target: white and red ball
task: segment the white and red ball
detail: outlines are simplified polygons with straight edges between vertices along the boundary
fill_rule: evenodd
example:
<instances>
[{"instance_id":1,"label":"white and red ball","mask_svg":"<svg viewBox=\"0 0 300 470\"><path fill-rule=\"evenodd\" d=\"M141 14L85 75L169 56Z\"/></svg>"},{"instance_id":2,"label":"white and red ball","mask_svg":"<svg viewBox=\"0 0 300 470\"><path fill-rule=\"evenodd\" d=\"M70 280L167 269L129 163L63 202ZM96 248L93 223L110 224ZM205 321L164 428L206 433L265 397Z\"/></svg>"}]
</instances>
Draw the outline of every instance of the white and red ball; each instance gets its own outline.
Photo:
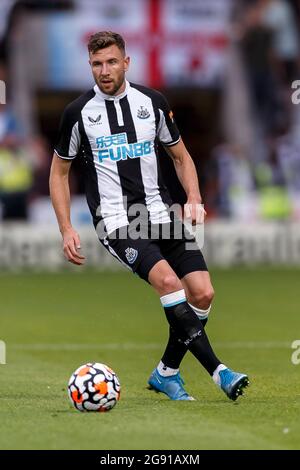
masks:
<instances>
[{"instance_id":1,"label":"white and red ball","mask_svg":"<svg viewBox=\"0 0 300 470\"><path fill-rule=\"evenodd\" d=\"M118 378L114 371L106 365L101 363L88 363L78 368L72 375L69 381L68 388L68 392L70 400L77 410L82 411L94 411L103 412L108 411L114 407L120 398L120 383Z\"/></svg>"}]
</instances>

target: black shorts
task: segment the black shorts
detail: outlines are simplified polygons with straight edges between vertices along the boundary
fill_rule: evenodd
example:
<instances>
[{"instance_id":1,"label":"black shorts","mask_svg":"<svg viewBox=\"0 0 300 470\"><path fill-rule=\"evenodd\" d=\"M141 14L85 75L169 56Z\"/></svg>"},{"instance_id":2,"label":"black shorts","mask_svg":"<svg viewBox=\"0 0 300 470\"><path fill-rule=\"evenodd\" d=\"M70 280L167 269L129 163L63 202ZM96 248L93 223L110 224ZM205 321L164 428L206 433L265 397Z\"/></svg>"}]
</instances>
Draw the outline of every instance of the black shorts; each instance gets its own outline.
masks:
<instances>
[{"instance_id":1,"label":"black shorts","mask_svg":"<svg viewBox=\"0 0 300 470\"><path fill-rule=\"evenodd\" d=\"M183 225L181 223L182 228L181 235L174 235L173 225L172 221L171 224L149 225L148 230L148 237L132 238L126 227L118 229L101 241L107 250L123 264L143 279L148 282L148 276L150 271L157 262L161 260L166 260L175 272L180 280L189 273L197 271L208 271L207 266L201 251L197 245L195 239L186 232ZM171 234L166 239L165 235L166 233ZM151 229L151 237L149 234Z\"/></svg>"}]
</instances>

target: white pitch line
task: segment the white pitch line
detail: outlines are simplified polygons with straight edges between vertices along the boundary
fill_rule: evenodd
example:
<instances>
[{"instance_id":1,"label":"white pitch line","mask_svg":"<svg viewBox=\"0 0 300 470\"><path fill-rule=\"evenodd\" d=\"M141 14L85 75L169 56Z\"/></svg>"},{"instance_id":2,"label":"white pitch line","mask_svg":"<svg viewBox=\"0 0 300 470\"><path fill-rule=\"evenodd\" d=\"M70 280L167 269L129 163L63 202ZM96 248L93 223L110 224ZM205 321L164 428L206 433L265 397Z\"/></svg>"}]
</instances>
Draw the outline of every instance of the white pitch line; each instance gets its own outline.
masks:
<instances>
[{"instance_id":1,"label":"white pitch line","mask_svg":"<svg viewBox=\"0 0 300 470\"><path fill-rule=\"evenodd\" d=\"M232 342L218 342L214 343L214 346L217 347L228 349L282 349L291 348L291 345L293 340L290 341L292 342L282 341L270 341L262 342L258 341Z\"/></svg>"},{"instance_id":2,"label":"white pitch line","mask_svg":"<svg viewBox=\"0 0 300 470\"><path fill-rule=\"evenodd\" d=\"M161 348L161 345L148 343L143 344L131 343L122 343L90 344L50 344L12 344L10 347L8 344L8 349L20 350L29 351L63 351L97 350L144 350L157 349Z\"/></svg>"},{"instance_id":3,"label":"white pitch line","mask_svg":"<svg viewBox=\"0 0 300 470\"><path fill-rule=\"evenodd\" d=\"M55 343L57 344L51 343L50 344L44 343L35 343L29 344L7 344L7 349L29 351L71 351L94 350L124 350L128 351L139 350L157 350L162 349L163 343L160 344L156 343L114 343L90 344L61 343L63 344ZM214 348L227 349L290 349L292 343L280 341L259 342L244 341L246 342L216 342L213 344Z\"/></svg>"}]
</instances>

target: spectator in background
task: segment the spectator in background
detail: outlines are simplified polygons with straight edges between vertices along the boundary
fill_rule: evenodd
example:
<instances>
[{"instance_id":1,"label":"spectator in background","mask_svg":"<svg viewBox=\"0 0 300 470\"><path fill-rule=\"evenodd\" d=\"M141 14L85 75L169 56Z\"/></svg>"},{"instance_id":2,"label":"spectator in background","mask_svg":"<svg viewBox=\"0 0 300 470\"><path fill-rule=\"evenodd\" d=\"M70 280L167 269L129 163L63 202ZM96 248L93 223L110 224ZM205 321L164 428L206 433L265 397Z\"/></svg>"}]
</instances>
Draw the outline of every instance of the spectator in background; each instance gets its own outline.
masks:
<instances>
[{"instance_id":1,"label":"spectator in background","mask_svg":"<svg viewBox=\"0 0 300 470\"><path fill-rule=\"evenodd\" d=\"M293 81L299 78L299 40L300 38L295 19L295 13L287 0L260 0L262 9L262 23L272 31L272 45L277 67L277 75L280 88L281 118L280 126L285 126L294 118L293 113L294 109L290 98L291 92L291 85Z\"/></svg>"},{"instance_id":2,"label":"spectator in background","mask_svg":"<svg viewBox=\"0 0 300 470\"><path fill-rule=\"evenodd\" d=\"M270 133L277 126L278 108L279 110L277 99L278 91L277 87L275 57L273 47L273 31L263 22L262 15L262 5L259 0L254 3L247 6L240 19L237 31L240 42L240 46L253 104L255 119L259 121L264 133Z\"/></svg>"},{"instance_id":3,"label":"spectator in background","mask_svg":"<svg viewBox=\"0 0 300 470\"><path fill-rule=\"evenodd\" d=\"M20 126L8 104L0 104L0 201L2 216L3 220L22 219L27 219L27 196L32 184L32 173L31 166L24 154L24 137ZM0 67L0 79L4 78L5 72L3 67Z\"/></svg>"},{"instance_id":4,"label":"spectator in background","mask_svg":"<svg viewBox=\"0 0 300 470\"><path fill-rule=\"evenodd\" d=\"M280 67L279 71L282 82L290 88L292 81L298 78L299 64L299 36L293 10L287 0L261 0L262 14L262 21L264 25L272 31L272 37L273 51Z\"/></svg>"},{"instance_id":5,"label":"spectator in background","mask_svg":"<svg viewBox=\"0 0 300 470\"><path fill-rule=\"evenodd\" d=\"M246 157L246 153L242 147L238 145L231 145L225 142L215 147L212 153L212 166L214 166L215 177L218 182L218 195L217 202L219 215L241 220L248 220L254 217L253 210L250 208L253 201L254 181L250 164Z\"/></svg>"},{"instance_id":6,"label":"spectator in background","mask_svg":"<svg viewBox=\"0 0 300 470\"><path fill-rule=\"evenodd\" d=\"M292 208L293 219L299 221L300 219L300 140L298 132L288 132L285 128L276 138L274 141L274 145L276 153L278 164L280 167L285 183L287 192Z\"/></svg>"},{"instance_id":7,"label":"spectator in background","mask_svg":"<svg viewBox=\"0 0 300 470\"><path fill-rule=\"evenodd\" d=\"M288 189L291 194L297 194L298 199L300 202L300 141L290 134L282 135L276 139L276 149L277 157L283 173L286 184Z\"/></svg>"},{"instance_id":8,"label":"spectator in background","mask_svg":"<svg viewBox=\"0 0 300 470\"><path fill-rule=\"evenodd\" d=\"M292 205L289 193L287 187L287 183L281 160L279 159L278 144L278 134L283 131L279 130L267 139L267 143L268 153L267 157L264 161L258 162L255 166L255 179L258 197L258 205L259 215L265 219L281 220L289 218L292 212Z\"/></svg>"},{"instance_id":9,"label":"spectator in background","mask_svg":"<svg viewBox=\"0 0 300 470\"><path fill-rule=\"evenodd\" d=\"M9 56L9 45L12 35L17 29L17 23L20 16L25 12L54 11L71 9L74 7L73 0L0 0L1 4L0 41L0 61L6 65L7 65Z\"/></svg>"},{"instance_id":10,"label":"spectator in background","mask_svg":"<svg viewBox=\"0 0 300 470\"><path fill-rule=\"evenodd\" d=\"M10 112L3 111L3 105L0 105L0 202L2 206L2 216L3 220L27 219L27 196L32 184L32 172L31 167L24 155L21 148L18 144L20 143L19 136L16 132L16 123Z\"/></svg>"},{"instance_id":11,"label":"spectator in background","mask_svg":"<svg viewBox=\"0 0 300 470\"><path fill-rule=\"evenodd\" d=\"M5 220L26 220L29 214L28 209L29 205L35 197L48 194L49 163L47 145L44 138L40 135L36 135L29 138L24 138L17 120L9 108L0 104L0 205L2 205L2 218Z\"/></svg>"}]
</instances>

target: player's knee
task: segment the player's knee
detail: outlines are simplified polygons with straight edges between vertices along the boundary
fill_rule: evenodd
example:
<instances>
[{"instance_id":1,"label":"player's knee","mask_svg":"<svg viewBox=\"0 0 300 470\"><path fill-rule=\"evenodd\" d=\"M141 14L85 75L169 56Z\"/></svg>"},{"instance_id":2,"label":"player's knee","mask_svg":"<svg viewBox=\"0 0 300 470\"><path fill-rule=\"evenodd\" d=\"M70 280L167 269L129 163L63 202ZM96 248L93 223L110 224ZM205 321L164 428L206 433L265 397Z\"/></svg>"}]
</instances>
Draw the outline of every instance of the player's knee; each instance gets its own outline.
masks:
<instances>
[{"instance_id":1,"label":"player's knee","mask_svg":"<svg viewBox=\"0 0 300 470\"><path fill-rule=\"evenodd\" d=\"M204 289L201 289L194 293L194 294L189 300L191 304L200 309L207 309L211 304L214 297L214 289L210 286Z\"/></svg>"},{"instance_id":2,"label":"player's knee","mask_svg":"<svg viewBox=\"0 0 300 470\"><path fill-rule=\"evenodd\" d=\"M182 289L181 285L179 280L175 274L166 274L168 275L164 275L161 282L163 291L167 294L168 293L174 292L178 290Z\"/></svg>"}]
</instances>

